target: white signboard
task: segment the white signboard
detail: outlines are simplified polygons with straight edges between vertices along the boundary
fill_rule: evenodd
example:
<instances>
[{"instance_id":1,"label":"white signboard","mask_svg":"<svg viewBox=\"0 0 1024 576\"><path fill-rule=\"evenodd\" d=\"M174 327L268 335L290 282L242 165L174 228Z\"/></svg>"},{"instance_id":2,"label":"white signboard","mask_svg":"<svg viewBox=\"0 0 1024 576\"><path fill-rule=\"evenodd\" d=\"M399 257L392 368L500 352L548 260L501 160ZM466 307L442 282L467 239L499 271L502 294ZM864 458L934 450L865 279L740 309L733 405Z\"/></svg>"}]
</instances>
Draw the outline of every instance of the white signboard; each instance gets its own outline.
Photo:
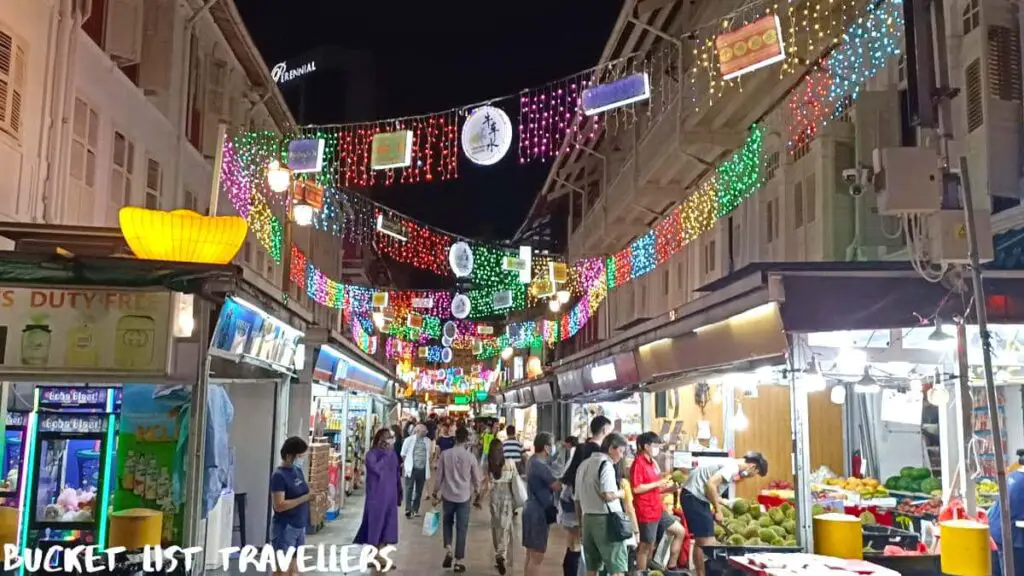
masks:
<instances>
[{"instance_id":1,"label":"white signboard","mask_svg":"<svg viewBox=\"0 0 1024 576\"><path fill-rule=\"evenodd\" d=\"M492 165L500 161L507 153L511 146L513 135L513 130L511 122L507 114L501 109L491 106L483 106L473 111L467 118L463 126L461 139L463 149L468 159L476 164L485 166Z\"/></svg>"},{"instance_id":2,"label":"white signboard","mask_svg":"<svg viewBox=\"0 0 1024 576\"><path fill-rule=\"evenodd\" d=\"M0 371L40 374L51 373L69 373L85 375L116 373L163 375L168 371L169 340L171 332L171 293L167 291L111 290L65 287L2 287L0 294Z\"/></svg>"}]
</instances>

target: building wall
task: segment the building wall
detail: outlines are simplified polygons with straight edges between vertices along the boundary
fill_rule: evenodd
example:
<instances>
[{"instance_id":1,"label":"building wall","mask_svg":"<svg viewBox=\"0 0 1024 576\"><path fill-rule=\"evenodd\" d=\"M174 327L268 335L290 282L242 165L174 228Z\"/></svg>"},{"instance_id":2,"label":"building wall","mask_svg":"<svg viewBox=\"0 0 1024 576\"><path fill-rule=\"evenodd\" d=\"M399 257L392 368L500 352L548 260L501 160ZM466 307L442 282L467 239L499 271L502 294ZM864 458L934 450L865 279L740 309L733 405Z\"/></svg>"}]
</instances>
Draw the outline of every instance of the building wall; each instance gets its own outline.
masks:
<instances>
[{"instance_id":1,"label":"building wall","mask_svg":"<svg viewBox=\"0 0 1024 576\"><path fill-rule=\"evenodd\" d=\"M256 93L209 13L198 19L194 28L195 43L191 65L185 67L186 20L192 9L174 0L149 0L137 3L123 0L92 0L91 12L79 29L70 30L71 15L66 16L71 77L64 111L58 106L52 120L48 99L55 99L60 83L49 76L60 52L60 0L0 0L0 52L7 37L14 38L15 66L25 72L16 87L20 95L20 129L15 136L7 123L0 133L0 218L60 224L117 226L117 209L126 204L165 209L188 208L203 212L208 209L212 182L212 161L217 144L218 124L223 121L234 128L281 130L262 103L252 106ZM253 237L239 259L279 286L282 267L271 264ZM193 124L180 147L177 126L186 84L191 86L199 123ZM233 211L227 198L219 199L220 214ZM62 139L56 137L62 124L69 128ZM53 182L48 188L45 182L47 164ZM53 211L43 211L44 200L52 203ZM53 153L46 152L47 140L52 140ZM128 52L135 58L112 57Z\"/></svg>"}]
</instances>

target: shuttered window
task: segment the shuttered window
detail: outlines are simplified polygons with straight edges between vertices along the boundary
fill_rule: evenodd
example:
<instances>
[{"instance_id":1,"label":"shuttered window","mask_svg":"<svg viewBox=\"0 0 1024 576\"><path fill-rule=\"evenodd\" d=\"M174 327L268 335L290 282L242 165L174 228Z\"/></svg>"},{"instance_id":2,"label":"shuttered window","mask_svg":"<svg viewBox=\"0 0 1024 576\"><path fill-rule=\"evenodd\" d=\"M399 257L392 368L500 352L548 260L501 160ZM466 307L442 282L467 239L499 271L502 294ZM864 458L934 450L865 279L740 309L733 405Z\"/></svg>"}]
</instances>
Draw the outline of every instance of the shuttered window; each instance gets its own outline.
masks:
<instances>
[{"instance_id":1,"label":"shuttered window","mask_svg":"<svg viewBox=\"0 0 1024 576\"><path fill-rule=\"evenodd\" d=\"M965 71L966 87L966 105L967 123L968 131L972 132L981 127L984 121L983 114L982 90L981 81L980 59L976 59L967 66Z\"/></svg>"},{"instance_id":2,"label":"shuttered window","mask_svg":"<svg viewBox=\"0 0 1024 576\"><path fill-rule=\"evenodd\" d=\"M0 28L0 129L16 139L20 138L23 111L26 57L24 49L13 36Z\"/></svg>"},{"instance_id":3,"label":"shuttered window","mask_svg":"<svg viewBox=\"0 0 1024 576\"><path fill-rule=\"evenodd\" d=\"M989 54L987 64L989 83L988 87L990 96L1003 101L1016 102L1021 102L1021 61L1019 33L1013 29L1001 26L990 26L987 31Z\"/></svg>"}]
</instances>

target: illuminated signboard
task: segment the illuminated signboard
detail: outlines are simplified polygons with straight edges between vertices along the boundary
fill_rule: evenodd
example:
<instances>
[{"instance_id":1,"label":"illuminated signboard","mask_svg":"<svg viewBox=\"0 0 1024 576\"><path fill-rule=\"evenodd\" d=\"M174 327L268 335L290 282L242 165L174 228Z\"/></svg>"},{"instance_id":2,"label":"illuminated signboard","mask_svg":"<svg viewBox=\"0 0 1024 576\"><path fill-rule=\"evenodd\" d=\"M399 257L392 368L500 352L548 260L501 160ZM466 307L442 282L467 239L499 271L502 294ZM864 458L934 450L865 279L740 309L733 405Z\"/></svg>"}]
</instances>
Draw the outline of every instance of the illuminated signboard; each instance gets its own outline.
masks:
<instances>
[{"instance_id":1,"label":"illuminated signboard","mask_svg":"<svg viewBox=\"0 0 1024 576\"><path fill-rule=\"evenodd\" d=\"M277 64L272 68L271 73L272 79L280 85L297 78L316 71L316 61L310 61L300 66L289 69L286 62L282 62Z\"/></svg>"},{"instance_id":2,"label":"illuminated signboard","mask_svg":"<svg viewBox=\"0 0 1024 576\"><path fill-rule=\"evenodd\" d=\"M786 56L782 40L780 22L777 15L770 15L734 31L718 35L715 42L722 79L727 80L783 60Z\"/></svg>"}]
</instances>

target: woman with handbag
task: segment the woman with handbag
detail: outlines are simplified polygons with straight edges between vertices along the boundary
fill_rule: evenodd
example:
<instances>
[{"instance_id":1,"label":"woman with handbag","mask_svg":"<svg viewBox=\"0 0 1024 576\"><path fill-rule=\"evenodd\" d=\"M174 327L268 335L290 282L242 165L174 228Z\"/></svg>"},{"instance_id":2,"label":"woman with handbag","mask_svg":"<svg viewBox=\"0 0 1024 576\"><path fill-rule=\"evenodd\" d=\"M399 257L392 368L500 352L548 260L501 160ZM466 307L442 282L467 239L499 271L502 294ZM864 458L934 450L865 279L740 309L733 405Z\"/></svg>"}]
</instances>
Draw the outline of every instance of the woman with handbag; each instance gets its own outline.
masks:
<instances>
[{"instance_id":1,"label":"woman with handbag","mask_svg":"<svg viewBox=\"0 0 1024 576\"><path fill-rule=\"evenodd\" d=\"M561 482L556 479L547 461L552 453L553 441L551 433L541 432L534 438L534 453L529 462L527 480L527 499L522 513L523 545L526 549L525 576L531 576L538 573L547 548L550 525L556 522L557 514L554 494L561 490Z\"/></svg>"},{"instance_id":2,"label":"woman with handbag","mask_svg":"<svg viewBox=\"0 0 1024 576\"><path fill-rule=\"evenodd\" d=\"M625 438L613 432L603 440L600 452L595 453L579 466L576 477L575 492L582 517L582 544L588 575L595 576L602 571L609 576L623 576L629 569L627 542L635 535L633 523L625 513L622 502L625 496L624 491L620 489L616 472L616 465L624 456L628 448Z\"/></svg>"},{"instance_id":3,"label":"woman with handbag","mask_svg":"<svg viewBox=\"0 0 1024 576\"><path fill-rule=\"evenodd\" d=\"M495 565L500 575L506 574L506 559L511 560L513 519L513 511L517 508L521 508L526 499L523 493L517 494L519 480L514 463L504 459L501 440L494 438L488 451L488 473L486 477L487 490L490 494L490 508L492 541L495 553Z\"/></svg>"}]
</instances>

